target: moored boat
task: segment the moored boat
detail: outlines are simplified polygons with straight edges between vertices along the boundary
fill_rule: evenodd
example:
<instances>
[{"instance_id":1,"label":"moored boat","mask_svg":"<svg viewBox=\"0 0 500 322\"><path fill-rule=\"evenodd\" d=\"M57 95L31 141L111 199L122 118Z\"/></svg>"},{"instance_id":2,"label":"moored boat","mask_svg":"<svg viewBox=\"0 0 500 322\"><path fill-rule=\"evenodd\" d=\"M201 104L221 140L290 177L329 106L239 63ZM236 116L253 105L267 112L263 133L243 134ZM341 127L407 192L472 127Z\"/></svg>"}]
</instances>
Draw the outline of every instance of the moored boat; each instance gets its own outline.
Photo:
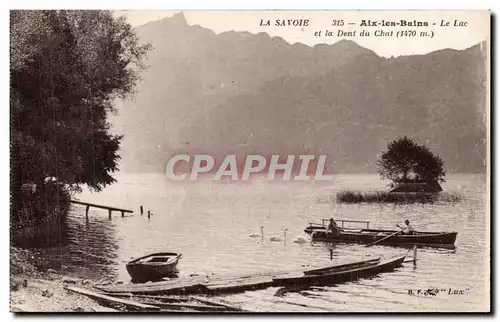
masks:
<instances>
[{"instance_id":1,"label":"moored boat","mask_svg":"<svg viewBox=\"0 0 500 322\"><path fill-rule=\"evenodd\" d=\"M165 277L174 276L177 272L176 266L182 255L182 254L170 252L160 252L151 254L132 260L126 264L126 268L132 279L132 282L158 281Z\"/></svg>"},{"instance_id":2,"label":"moored boat","mask_svg":"<svg viewBox=\"0 0 500 322\"><path fill-rule=\"evenodd\" d=\"M414 245L434 247L453 248L456 240L457 232L423 232L419 231L415 232L411 235L401 233L397 230L369 229L356 229L340 227L339 232L335 234L327 231L323 220L323 224L315 224L311 223L305 230L306 233L310 234L313 241L318 241L344 243L351 243L370 244L374 243L382 245L399 246L405 247ZM347 219L340 222L349 222ZM365 222L368 228L369 222Z\"/></svg>"},{"instance_id":3,"label":"moored boat","mask_svg":"<svg viewBox=\"0 0 500 322\"><path fill-rule=\"evenodd\" d=\"M328 266L319 268L310 269L303 272L306 275L316 275L327 274L336 271L344 270L359 267L372 265L377 263L380 262L380 257L375 258L361 261L345 263L346 264L337 264L332 266Z\"/></svg>"},{"instance_id":4,"label":"moored boat","mask_svg":"<svg viewBox=\"0 0 500 322\"><path fill-rule=\"evenodd\" d=\"M299 287L305 285L329 285L350 282L360 278L372 276L384 272L389 272L402 265L406 255L401 255L395 257L389 258L379 262L377 261L367 265L361 265L350 267L346 267L343 269L334 270L320 274L306 275L307 274L300 275L294 274L284 275L273 278L273 282L275 286Z\"/></svg>"}]
</instances>

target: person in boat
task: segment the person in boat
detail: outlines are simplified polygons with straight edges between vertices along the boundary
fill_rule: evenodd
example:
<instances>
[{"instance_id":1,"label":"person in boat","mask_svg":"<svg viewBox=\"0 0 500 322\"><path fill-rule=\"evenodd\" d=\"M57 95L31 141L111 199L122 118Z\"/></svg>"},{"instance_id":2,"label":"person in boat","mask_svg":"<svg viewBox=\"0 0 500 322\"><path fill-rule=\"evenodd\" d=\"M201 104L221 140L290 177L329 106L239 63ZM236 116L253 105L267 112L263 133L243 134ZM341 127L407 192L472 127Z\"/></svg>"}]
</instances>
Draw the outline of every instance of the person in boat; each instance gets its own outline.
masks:
<instances>
[{"instance_id":1,"label":"person in boat","mask_svg":"<svg viewBox=\"0 0 500 322\"><path fill-rule=\"evenodd\" d=\"M329 224L327 228L327 233L334 234L334 235L338 235L339 233L339 229L336 223L333 218L330 218Z\"/></svg>"},{"instance_id":2,"label":"person in boat","mask_svg":"<svg viewBox=\"0 0 500 322\"><path fill-rule=\"evenodd\" d=\"M410 224L409 220L405 220L405 223L406 227L402 227L398 224L397 226L403 230L402 232L403 234L412 235L416 232Z\"/></svg>"}]
</instances>

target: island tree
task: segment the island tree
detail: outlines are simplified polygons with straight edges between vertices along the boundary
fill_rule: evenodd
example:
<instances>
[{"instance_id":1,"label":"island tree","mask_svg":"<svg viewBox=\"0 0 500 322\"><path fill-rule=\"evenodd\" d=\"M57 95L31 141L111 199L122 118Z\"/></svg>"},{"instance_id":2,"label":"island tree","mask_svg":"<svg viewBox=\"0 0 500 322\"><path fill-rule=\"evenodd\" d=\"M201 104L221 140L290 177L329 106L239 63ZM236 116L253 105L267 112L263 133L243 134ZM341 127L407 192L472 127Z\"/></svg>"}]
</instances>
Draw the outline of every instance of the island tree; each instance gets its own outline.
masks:
<instances>
[{"instance_id":1,"label":"island tree","mask_svg":"<svg viewBox=\"0 0 500 322\"><path fill-rule=\"evenodd\" d=\"M425 183L434 186L444 182L445 172L443 160L438 156L433 154L428 148L423 145L419 145L411 139L405 136L405 137L390 142L386 150L381 155L377 163L379 173L382 178L391 180L394 184L405 183Z\"/></svg>"},{"instance_id":2,"label":"island tree","mask_svg":"<svg viewBox=\"0 0 500 322\"><path fill-rule=\"evenodd\" d=\"M19 223L20 215L27 207L20 188L25 183L36 184L35 203L30 203L26 216L41 219L67 203L71 191L79 190L82 185L86 185L92 189L99 190L115 181L111 173L117 170L118 153L121 136L110 133L110 125L107 120L107 115L114 112L113 101L118 98L126 98L131 94L139 78L138 72L145 67L143 61L150 45L141 45L133 30L124 18L118 18L108 11L87 10L83 11L10 11L10 68L11 164L11 220Z\"/></svg>"}]
</instances>

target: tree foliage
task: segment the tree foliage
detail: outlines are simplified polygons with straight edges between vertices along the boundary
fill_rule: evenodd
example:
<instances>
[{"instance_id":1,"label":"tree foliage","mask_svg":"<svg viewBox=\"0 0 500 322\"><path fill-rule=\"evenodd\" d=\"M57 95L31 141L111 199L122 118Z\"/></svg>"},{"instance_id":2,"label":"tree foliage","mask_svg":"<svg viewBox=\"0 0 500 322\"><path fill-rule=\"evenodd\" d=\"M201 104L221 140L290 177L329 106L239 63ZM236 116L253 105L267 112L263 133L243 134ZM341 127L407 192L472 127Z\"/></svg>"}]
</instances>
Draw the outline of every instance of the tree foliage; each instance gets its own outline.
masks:
<instances>
[{"instance_id":1,"label":"tree foliage","mask_svg":"<svg viewBox=\"0 0 500 322\"><path fill-rule=\"evenodd\" d=\"M409 138L405 137L390 142L386 151L384 151L377 162L378 172L382 178L391 180L395 183L414 182L424 182L433 184L445 182L444 178L446 173L445 172L443 160L438 156L433 154L428 148L423 145L419 145Z\"/></svg>"},{"instance_id":2,"label":"tree foliage","mask_svg":"<svg viewBox=\"0 0 500 322\"><path fill-rule=\"evenodd\" d=\"M140 44L138 38L124 18L115 18L111 12L90 10L80 11L10 11L10 67L11 159L11 187L14 195L22 183L32 182L42 186L46 177L55 177L63 189L78 190L84 183L96 191L115 181L111 174L117 170L118 153L121 136L110 134L110 125L107 121L107 114L114 111L112 103L117 98L125 98L132 93L138 78L138 71L144 68L143 61L150 46ZM19 197L13 196L14 207Z\"/></svg>"}]
</instances>

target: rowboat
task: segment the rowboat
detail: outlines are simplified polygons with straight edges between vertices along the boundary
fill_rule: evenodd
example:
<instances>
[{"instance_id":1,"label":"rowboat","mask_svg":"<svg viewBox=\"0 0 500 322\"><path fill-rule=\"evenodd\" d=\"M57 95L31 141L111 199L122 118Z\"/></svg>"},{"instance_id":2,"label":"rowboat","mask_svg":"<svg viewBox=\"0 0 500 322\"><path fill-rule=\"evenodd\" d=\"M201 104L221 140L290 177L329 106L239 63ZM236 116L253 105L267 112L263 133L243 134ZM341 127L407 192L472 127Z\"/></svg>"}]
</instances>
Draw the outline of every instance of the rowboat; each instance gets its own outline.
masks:
<instances>
[{"instance_id":1,"label":"rowboat","mask_svg":"<svg viewBox=\"0 0 500 322\"><path fill-rule=\"evenodd\" d=\"M183 254L168 252L160 252L151 254L132 260L126 264L126 268L133 281L131 282L136 282L157 281L170 276L175 275L177 271L176 267Z\"/></svg>"},{"instance_id":2,"label":"rowboat","mask_svg":"<svg viewBox=\"0 0 500 322\"><path fill-rule=\"evenodd\" d=\"M312 269L304 271L304 275L318 275L330 273L336 271L354 268L359 267L372 265L377 263L380 262L380 257L379 257L371 259L356 262L352 262L344 264L337 264L333 266L330 266Z\"/></svg>"},{"instance_id":3,"label":"rowboat","mask_svg":"<svg viewBox=\"0 0 500 322\"><path fill-rule=\"evenodd\" d=\"M395 257L389 258L379 262L374 262L367 265L360 265L351 267L347 267L330 271L323 272L322 274L303 275L293 274L278 276L273 278L273 284L277 286L298 287L306 285L329 285L350 282L360 278L372 276L384 272L389 272L402 265L406 255L401 255Z\"/></svg>"},{"instance_id":4,"label":"rowboat","mask_svg":"<svg viewBox=\"0 0 500 322\"><path fill-rule=\"evenodd\" d=\"M384 245L407 247L415 245L420 246L450 248L454 248L454 244L457 236L457 232L415 232L411 235L401 233L397 230L371 229L367 228L363 229L357 229L347 228L340 226L337 234L327 231L324 219L322 224L317 224L311 223L304 231L311 235L312 241L317 241L341 243L377 244ZM341 220L341 222L350 222L347 220ZM368 228L369 222L365 222Z\"/></svg>"}]
</instances>

